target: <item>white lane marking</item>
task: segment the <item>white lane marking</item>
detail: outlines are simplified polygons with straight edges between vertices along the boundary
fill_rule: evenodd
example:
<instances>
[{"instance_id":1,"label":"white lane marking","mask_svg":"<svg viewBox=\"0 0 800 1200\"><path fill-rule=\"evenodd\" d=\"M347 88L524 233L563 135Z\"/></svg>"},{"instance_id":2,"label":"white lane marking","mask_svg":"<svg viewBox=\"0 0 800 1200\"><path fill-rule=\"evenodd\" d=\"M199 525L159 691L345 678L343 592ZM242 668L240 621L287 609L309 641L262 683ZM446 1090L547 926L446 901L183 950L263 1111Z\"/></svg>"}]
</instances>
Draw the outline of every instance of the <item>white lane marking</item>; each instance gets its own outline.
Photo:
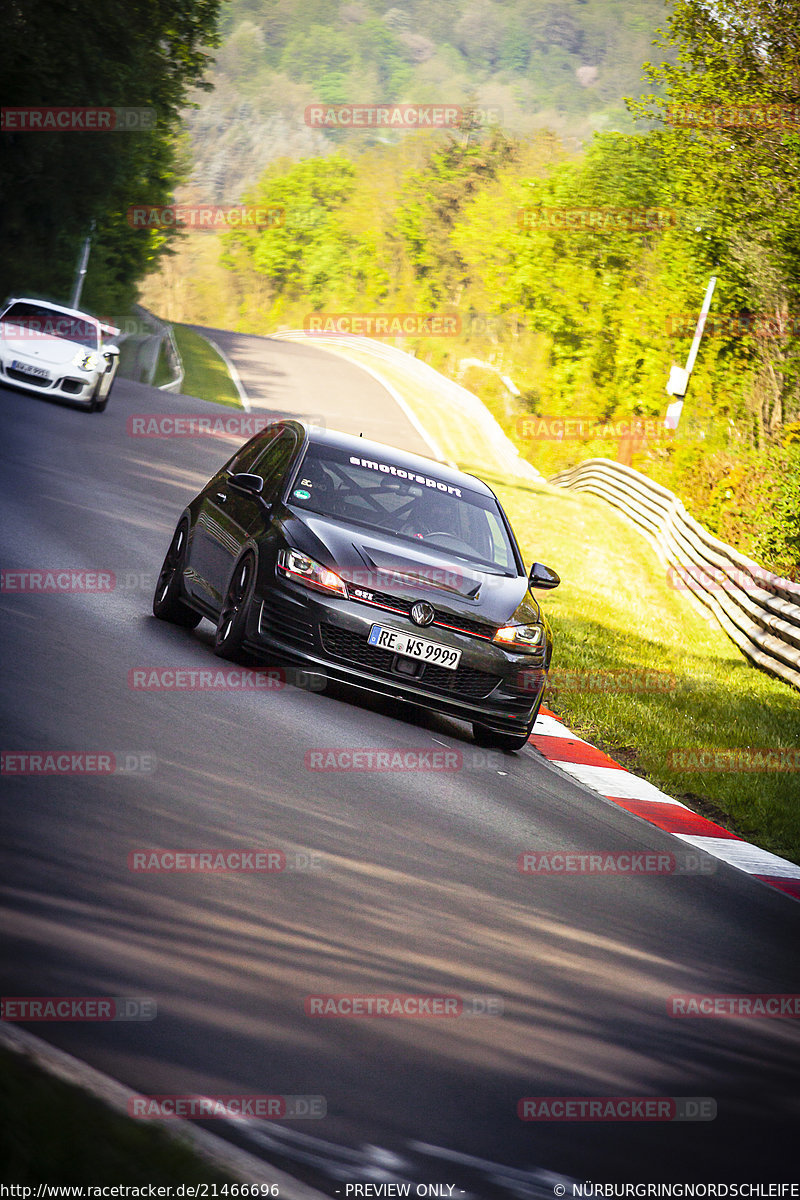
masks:
<instances>
[{"instance_id":1,"label":"white lane marking","mask_svg":"<svg viewBox=\"0 0 800 1200\"><path fill-rule=\"evenodd\" d=\"M245 412L250 413L251 407L248 395L236 368L224 350L212 339L205 334L201 334L205 339L219 355L222 359L236 388L243 408Z\"/></svg>"},{"instance_id":2,"label":"white lane marking","mask_svg":"<svg viewBox=\"0 0 800 1200\"><path fill-rule=\"evenodd\" d=\"M621 768L612 768L555 760L554 764L586 785L606 797L618 797L665 803L683 808L687 807L661 791L657 787Z\"/></svg>"},{"instance_id":3,"label":"white lane marking","mask_svg":"<svg viewBox=\"0 0 800 1200\"><path fill-rule=\"evenodd\" d=\"M748 873L771 875L777 877L791 879L800 879L800 866L762 849L750 843L722 837L675 834L680 839Z\"/></svg>"}]
</instances>

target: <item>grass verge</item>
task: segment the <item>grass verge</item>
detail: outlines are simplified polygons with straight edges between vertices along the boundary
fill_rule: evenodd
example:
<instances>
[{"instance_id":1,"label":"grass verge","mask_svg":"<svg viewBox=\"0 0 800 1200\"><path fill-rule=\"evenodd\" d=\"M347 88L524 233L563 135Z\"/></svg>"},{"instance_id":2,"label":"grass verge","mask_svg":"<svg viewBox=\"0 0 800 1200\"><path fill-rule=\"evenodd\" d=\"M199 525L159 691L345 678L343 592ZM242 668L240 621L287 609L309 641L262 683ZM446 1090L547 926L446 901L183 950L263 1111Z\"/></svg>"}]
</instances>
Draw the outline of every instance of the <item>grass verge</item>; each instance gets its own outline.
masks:
<instances>
[{"instance_id":1,"label":"grass verge","mask_svg":"<svg viewBox=\"0 0 800 1200\"><path fill-rule=\"evenodd\" d=\"M160 1129L142 1121L133 1120L115 1111L77 1087L50 1076L24 1055L2 1048L0 1056L0 1183L25 1186L47 1183L66 1185L96 1184L167 1185L186 1183L232 1183L232 1179Z\"/></svg>"},{"instance_id":2,"label":"grass verge","mask_svg":"<svg viewBox=\"0 0 800 1200\"><path fill-rule=\"evenodd\" d=\"M239 395L224 361L206 339L187 326L176 324L172 326L175 339L184 366L184 379L181 389L183 393L204 400L241 408Z\"/></svg>"},{"instance_id":3,"label":"grass verge","mask_svg":"<svg viewBox=\"0 0 800 1200\"><path fill-rule=\"evenodd\" d=\"M795 751L800 742L800 698L790 687L750 665L723 632L688 605L684 595L669 586L665 567L638 533L600 499L552 488L544 481L509 481L472 466L497 492L512 521L528 562L537 559L558 570L564 582L556 592L543 594L543 607L553 626L555 643L551 688L545 702L578 733L600 746L620 762L684 803L766 849L800 863L800 771L762 769L757 751ZM718 751L729 757L725 769L707 770L686 759L686 751Z\"/></svg>"}]
</instances>

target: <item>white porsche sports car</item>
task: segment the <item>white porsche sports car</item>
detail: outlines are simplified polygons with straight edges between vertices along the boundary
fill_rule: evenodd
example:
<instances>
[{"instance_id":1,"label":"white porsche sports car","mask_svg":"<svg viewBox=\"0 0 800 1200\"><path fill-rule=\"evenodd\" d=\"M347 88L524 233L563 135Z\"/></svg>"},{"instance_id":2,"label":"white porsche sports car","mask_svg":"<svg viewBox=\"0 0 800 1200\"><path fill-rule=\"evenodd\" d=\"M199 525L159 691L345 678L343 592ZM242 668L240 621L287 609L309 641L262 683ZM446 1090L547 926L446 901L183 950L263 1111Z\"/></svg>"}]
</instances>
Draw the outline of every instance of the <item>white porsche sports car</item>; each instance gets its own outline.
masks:
<instances>
[{"instance_id":1,"label":"white porsche sports car","mask_svg":"<svg viewBox=\"0 0 800 1200\"><path fill-rule=\"evenodd\" d=\"M16 298L8 301L0 316L0 382L29 392L46 394L84 403L92 411L101 411L105 408L119 362L119 347L102 339L115 337L119 332L115 327L103 324L87 313L36 299Z\"/></svg>"}]
</instances>

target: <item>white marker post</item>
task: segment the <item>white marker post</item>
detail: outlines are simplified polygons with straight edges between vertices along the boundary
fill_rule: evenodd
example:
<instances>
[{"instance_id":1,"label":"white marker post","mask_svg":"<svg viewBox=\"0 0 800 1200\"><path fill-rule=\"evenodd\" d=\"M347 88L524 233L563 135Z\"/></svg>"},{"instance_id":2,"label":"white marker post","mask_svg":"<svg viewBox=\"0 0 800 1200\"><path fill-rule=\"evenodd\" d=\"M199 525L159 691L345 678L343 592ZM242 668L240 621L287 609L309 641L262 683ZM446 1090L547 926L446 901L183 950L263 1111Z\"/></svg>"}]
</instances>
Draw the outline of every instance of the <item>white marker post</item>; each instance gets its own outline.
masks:
<instances>
[{"instance_id":1,"label":"white marker post","mask_svg":"<svg viewBox=\"0 0 800 1200\"><path fill-rule=\"evenodd\" d=\"M718 278L711 276L705 295L692 344L686 364L683 368L675 364L671 367L670 375L665 390L671 395L682 398L686 393L690 376L696 359L715 287ZM682 404L682 400L669 406L668 413L665 424L669 423L669 428L677 428Z\"/></svg>"}]
</instances>

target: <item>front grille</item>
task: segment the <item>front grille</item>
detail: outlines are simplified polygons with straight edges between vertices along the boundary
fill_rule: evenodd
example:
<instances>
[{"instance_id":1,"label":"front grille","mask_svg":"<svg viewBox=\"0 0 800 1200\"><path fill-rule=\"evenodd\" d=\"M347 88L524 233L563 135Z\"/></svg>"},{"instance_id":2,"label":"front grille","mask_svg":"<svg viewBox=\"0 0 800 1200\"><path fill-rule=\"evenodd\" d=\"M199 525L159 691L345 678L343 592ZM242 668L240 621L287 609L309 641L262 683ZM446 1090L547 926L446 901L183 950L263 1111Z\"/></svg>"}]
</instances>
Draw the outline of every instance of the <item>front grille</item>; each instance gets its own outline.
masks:
<instances>
[{"instance_id":1,"label":"front grille","mask_svg":"<svg viewBox=\"0 0 800 1200\"><path fill-rule=\"evenodd\" d=\"M313 624L302 607L287 602L274 593L262 606L259 622L259 632L279 638L284 641L305 648L313 649L315 645Z\"/></svg>"},{"instance_id":2,"label":"front grille","mask_svg":"<svg viewBox=\"0 0 800 1200\"><path fill-rule=\"evenodd\" d=\"M486 623L450 614L440 609L435 609L435 615L433 625L442 625L457 631L489 639L493 637L497 627ZM410 619L410 613L414 602L399 598L387 593L370 590L372 597L371 602L357 595L352 595L352 599L379 607L384 607L400 612Z\"/></svg>"},{"instance_id":3,"label":"front grille","mask_svg":"<svg viewBox=\"0 0 800 1200\"><path fill-rule=\"evenodd\" d=\"M489 626L485 623L449 614L437 608L434 624L440 624L476 636L480 636L486 639L492 639L497 629L496 625Z\"/></svg>"},{"instance_id":4,"label":"front grille","mask_svg":"<svg viewBox=\"0 0 800 1200\"><path fill-rule=\"evenodd\" d=\"M392 663L395 657L393 652L369 645L364 636L323 622L320 628L322 643L327 653L336 658L397 678L411 679L392 671ZM425 664L420 675L412 678L412 682L421 683L428 689L468 699L482 699L489 695L500 682L501 677L467 667L461 667L451 670L430 664Z\"/></svg>"},{"instance_id":5,"label":"front grille","mask_svg":"<svg viewBox=\"0 0 800 1200\"><path fill-rule=\"evenodd\" d=\"M34 375L9 367L6 372L9 377L38 387L47 388L51 386L52 382L50 379L44 379Z\"/></svg>"}]
</instances>

